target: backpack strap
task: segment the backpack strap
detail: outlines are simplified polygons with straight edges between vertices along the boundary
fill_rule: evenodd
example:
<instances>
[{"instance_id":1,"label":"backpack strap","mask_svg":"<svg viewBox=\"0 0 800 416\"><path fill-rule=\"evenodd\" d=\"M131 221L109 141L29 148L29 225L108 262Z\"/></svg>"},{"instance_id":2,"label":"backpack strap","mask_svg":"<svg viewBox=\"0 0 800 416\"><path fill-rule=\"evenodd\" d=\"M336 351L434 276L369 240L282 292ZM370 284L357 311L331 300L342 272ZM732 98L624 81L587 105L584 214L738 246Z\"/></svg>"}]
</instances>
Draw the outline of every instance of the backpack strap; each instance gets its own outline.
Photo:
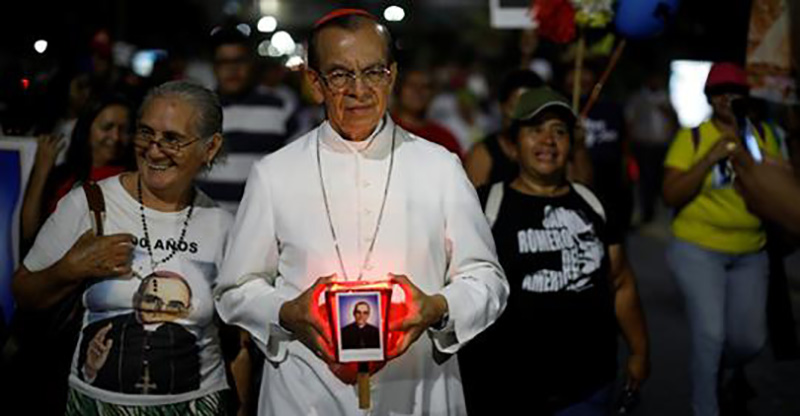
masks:
<instances>
[{"instance_id":1,"label":"backpack strap","mask_svg":"<svg viewBox=\"0 0 800 416\"><path fill-rule=\"evenodd\" d=\"M601 217L603 221L607 221L606 214L602 204L599 200L589 188L579 183L573 182L571 184L573 188L577 193L595 212L597 214Z\"/></svg>"},{"instance_id":2,"label":"backpack strap","mask_svg":"<svg viewBox=\"0 0 800 416\"><path fill-rule=\"evenodd\" d=\"M105 218L105 205L102 191L95 181L85 181L82 186L84 192L88 203L89 208L91 215L92 225L95 235L100 236L104 234L103 226Z\"/></svg>"},{"instance_id":3,"label":"backpack strap","mask_svg":"<svg viewBox=\"0 0 800 416\"><path fill-rule=\"evenodd\" d=\"M502 201L504 190L504 186L503 182L498 182L493 184L489 192L484 211L491 229L493 226L497 219Z\"/></svg>"},{"instance_id":4,"label":"backpack strap","mask_svg":"<svg viewBox=\"0 0 800 416\"><path fill-rule=\"evenodd\" d=\"M777 146L784 160L789 160L789 152L787 143L786 138L780 129L772 122L765 122L764 124L772 135L777 144ZM767 140L766 135L762 135L763 140L766 146ZM763 130L763 124L762 127Z\"/></svg>"}]
</instances>

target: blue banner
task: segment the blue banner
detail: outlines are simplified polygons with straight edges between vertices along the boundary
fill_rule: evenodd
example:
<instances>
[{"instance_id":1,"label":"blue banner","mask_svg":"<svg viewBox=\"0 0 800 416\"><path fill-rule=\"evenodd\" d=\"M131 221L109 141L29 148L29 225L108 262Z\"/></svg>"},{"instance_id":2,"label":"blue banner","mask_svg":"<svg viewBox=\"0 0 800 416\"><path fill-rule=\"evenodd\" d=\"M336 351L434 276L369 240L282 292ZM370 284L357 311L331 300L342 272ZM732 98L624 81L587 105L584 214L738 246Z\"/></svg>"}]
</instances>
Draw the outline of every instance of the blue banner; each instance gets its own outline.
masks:
<instances>
[{"instance_id":1,"label":"blue banner","mask_svg":"<svg viewBox=\"0 0 800 416\"><path fill-rule=\"evenodd\" d=\"M32 138L20 138L2 137L0 141L0 313L8 324L14 312L14 302L11 292L11 282L13 274L19 263L20 219L20 214L23 197L33 163L36 149L36 140Z\"/></svg>"}]
</instances>

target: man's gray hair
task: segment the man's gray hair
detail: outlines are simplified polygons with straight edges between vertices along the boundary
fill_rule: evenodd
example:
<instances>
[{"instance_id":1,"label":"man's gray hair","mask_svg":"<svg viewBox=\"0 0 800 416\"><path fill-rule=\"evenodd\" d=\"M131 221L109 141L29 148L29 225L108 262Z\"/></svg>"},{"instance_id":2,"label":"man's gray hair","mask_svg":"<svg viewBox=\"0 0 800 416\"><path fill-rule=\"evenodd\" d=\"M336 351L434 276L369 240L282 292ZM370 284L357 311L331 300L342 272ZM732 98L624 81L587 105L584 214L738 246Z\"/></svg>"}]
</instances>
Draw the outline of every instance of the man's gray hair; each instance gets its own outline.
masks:
<instances>
[{"instance_id":1,"label":"man's gray hair","mask_svg":"<svg viewBox=\"0 0 800 416\"><path fill-rule=\"evenodd\" d=\"M198 136L209 141L213 135L217 133L222 133L223 117L222 107L219 99L216 93L204 87L192 82L181 80L176 81L170 81L153 88L147 93L139 110L138 118L141 118L143 110L148 105L155 99L159 98L174 97L181 99L189 103L197 112L198 116L194 127Z\"/></svg>"}]
</instances>

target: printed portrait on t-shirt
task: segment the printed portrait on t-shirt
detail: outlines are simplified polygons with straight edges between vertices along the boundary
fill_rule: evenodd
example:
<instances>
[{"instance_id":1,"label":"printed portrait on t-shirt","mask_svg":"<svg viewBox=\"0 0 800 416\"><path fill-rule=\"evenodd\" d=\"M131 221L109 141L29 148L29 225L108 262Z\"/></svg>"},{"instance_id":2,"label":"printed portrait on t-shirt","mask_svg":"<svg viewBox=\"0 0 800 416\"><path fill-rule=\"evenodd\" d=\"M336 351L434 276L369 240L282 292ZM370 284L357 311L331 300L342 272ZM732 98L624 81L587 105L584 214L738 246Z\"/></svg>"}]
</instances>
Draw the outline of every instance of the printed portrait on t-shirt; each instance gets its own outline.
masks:
<instances>
[{"instance_id":1,"label":"printed portrait on t-shirt","mask_svg":"<svg viewBox=\"0 0 800 416\"><path fill-rule=\"evenodd\" d=\"M84 327L78 364L79 377L90 385L106 390L130 394L176 394L197 390L200 383L200 362L197 337L178 322L190 315L192 308L192 290L186 280L176 272L158 271L143 278L131 300L133 312L99 320Z\"/></svg>"},{"instance_id":2,"label":"printed portrait on t-shirt","mask_svg":"<svg viewBox=\"0 0 800 416\"><path fill-rule=\"evenodd\" d=\"M601 267L604 254L604 246L598 237L593 224L582 212L563 207L545 206L541 229L530 228L519 230L517 234L519 253L541 254L542 261L536 263L538 268L531 273L526 274L522 282L522 289L531 292L555 292L566 291L579 292L592 287L591 276Z\"/></svg>"}]
</instances>

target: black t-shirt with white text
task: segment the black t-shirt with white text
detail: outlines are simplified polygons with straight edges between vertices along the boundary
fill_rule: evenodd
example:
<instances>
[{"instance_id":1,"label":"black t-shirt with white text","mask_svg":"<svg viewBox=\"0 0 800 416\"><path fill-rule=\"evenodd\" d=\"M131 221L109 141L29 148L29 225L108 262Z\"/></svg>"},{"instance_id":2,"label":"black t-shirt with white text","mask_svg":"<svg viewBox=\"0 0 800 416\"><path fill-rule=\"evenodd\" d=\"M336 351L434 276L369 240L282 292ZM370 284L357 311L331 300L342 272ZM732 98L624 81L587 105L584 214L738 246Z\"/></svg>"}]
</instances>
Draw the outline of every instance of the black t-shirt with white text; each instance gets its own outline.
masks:
<instances>
[{"instance_id":1,"label":"black t-shirt with white text","mask_svg":"<svg viewBox=\"0 0 800 416\"><path fill-rule=\"evenodd\" d=\"M501 402L510 409L528 409L527 414L546 414L580 400L613 381L616 373L617 329L610 289L608 247L620 243L620 236L607 228L603 219L572 187L566 195L555 197L539 197L520 193L506 184L503 198L493 230L498 256L511 288L506 310L495 323L459 352L465 394L470 415L487 414ZM487 189L478 191L484 201L488 193Z\"/></svg>"}]
</instances>

